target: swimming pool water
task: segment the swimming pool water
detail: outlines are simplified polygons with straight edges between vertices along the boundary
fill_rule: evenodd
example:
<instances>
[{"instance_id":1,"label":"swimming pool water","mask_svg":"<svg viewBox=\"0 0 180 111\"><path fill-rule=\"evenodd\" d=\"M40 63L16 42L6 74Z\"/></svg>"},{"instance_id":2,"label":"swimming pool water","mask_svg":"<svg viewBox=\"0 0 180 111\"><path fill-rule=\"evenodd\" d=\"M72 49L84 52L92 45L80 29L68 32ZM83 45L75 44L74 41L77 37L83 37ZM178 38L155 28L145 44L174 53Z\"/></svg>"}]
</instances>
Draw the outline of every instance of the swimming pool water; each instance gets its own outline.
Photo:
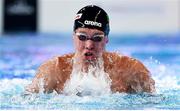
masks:
<instances>
[{"instance_id":1,"label":"swimming pool water","mask_svg":"<svg viewBox=\"0 0 180 111\"><path fill-rule=\"evenodd\" d=\"M138 59L145 64L145 66L151 71L153 79L155 79L157 92L154 94L135 94L117 93L106 95L94 96L96 95L79 97L80 96L73 96L59 95L54 92L51 94L42 94L44 93L30 95L26 96L24 94L25 86L29 84L34 76L37 68L42 62L54 56L61 55L66 53L73 52L73 46L70 34L30 34L28 35L7 35L4 37L0 37L0 109L61 109L59 110L68 109L72 110L77 109L109 109L113 110L128 109L178 109L180 110L180 52L180 35L176 34L166 35L151 34L145 35L110 35L109 39L109 43L107 45L107 51L116 51L133 57Z\"/></svg>"}]
</instances>

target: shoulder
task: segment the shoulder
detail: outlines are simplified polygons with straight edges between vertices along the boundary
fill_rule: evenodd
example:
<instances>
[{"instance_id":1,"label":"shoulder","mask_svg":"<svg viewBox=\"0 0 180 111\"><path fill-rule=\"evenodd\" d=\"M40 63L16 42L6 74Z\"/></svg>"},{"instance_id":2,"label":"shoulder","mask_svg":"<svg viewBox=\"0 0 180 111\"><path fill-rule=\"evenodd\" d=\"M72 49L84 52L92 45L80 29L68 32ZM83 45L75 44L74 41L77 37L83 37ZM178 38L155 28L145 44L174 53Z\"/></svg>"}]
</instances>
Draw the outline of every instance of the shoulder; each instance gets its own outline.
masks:
<instances>
[{"instance_id":1,"label":"shoulder","mask_svg":"<svg viewBox=\"0 0 180 111\"><path fill-rule=\"evenodd\" d=\"M57 56L52 58L48 60L47 60L41 64L37 71L37 73L49 74L53 74L54 73L55 74L57 69L62 68L60 67L65 67L67 63L68 64L71 64L72 60L72 58L74 54L65 54L67 55Z\"/></svg>"},{"instance_id":2,"label":"shoulder","mask_svg":"<svg viewBox=\"0 0 180 111\"><path fill-rule=\"evenodd\" d=\"M143 63L138 60L131 57L126 56L116 53L108 53L110 52L106 53L105 52L104 59L107 59L105 64L108 66L112 66L113 68L111 69L116 70L116 74L120 74L119 75L123 80L127 87L127 92L155 92L155 81L151 78L150 71L145 67Z\"/></svg>"},{"instance_id":3,"label":"shoulder","mask_svg":"<svg viewBox=\"0 0 180 111\"><path fill-rule=\"evenodd\" d=\"M45 67L50 66L48 67L53 66L55 66L59 64L60 63L66 63L71 62L74 54L64 54L66 55L58 56L54 57L48 60L43 63L42 63L40 67L44 67L45 65Z\"/></svg>"},{"instance_id":4,"label":"shoulder","mask_svg":"<svg viewBox=\"0 0 180 111\"><path fill-rule=\"evenodd\" d=\"M115 61L116 60L120 60L124 61L135 60L135 59L128 56L126 56L122 54L115 52L104 52L103 55L104 58L110 58Z\"/></svg>"},{"instance_id":5,"label":"shoulder","mask_svg":"<svg viewBox=\"0 0 180 111\"><path fill-rule=\"evenodd\" d=\"M134 58L122 55L122 54L106 52L104 56L105 56L104 59L104 63L105 69L111 69L116 70L116 72L122 76L128 77L132 76L132 77L136 76L137 77L147 76L147 78L150 74L149 70L146 67L143 63L138 60Z\"/></svg>"},{"instance_id":6,"label":"shoulder","mask_svg":"<svg viewBox=\"0 0 180 111\"><path fill-rule=\"evenodd\" d=\"M55 62L57 62L56 65L63 65L64 66L66 64L71 64L72 62L72 58L73 60L74 53L70 53L72 54L67 54L57 57L56 58L57 61Z\"/></svg>"},{"instance_id":7,"label":"shoulder","mask_svg":"<svg viewBox=\"0 0 180 111\"><path fill-rule=\"evenodd\" d=\"M135 67L141 68L145 68L146 67L142 64L143 63L138 60L134 58L127 56L121 54L116 52L105 52L103 55L104 61L108 63L114 64L122 67L124 66L124 67L136 69Z\"/></svg>"},{"instance_id":8,"label":"shoulder","mask_svg":"<svg viewBox=\"0 0 180 111\"><path fill-rule=\"evenodd\" d=\"M65 71L64 73L64 69L66 71L68 70L69 71L71 66L70 63L72 62L70 62L73 56L73 54L66 54L68 55L57 56L59 57L54 57L48 60L41 64L36 73L36 74L35 78L34 78L31 86L35 88L37 93L40 88L38 84L41 82L42 82L44 86L43 86L45 90L45 92L53 92L51 91L57 87L57 81L61 81L60 82L64 79L65 79L67 78L62 78L66 75L67 75ZM61 77L62 75L63 73L63 77Z\"/></svg>"}]
</instances>

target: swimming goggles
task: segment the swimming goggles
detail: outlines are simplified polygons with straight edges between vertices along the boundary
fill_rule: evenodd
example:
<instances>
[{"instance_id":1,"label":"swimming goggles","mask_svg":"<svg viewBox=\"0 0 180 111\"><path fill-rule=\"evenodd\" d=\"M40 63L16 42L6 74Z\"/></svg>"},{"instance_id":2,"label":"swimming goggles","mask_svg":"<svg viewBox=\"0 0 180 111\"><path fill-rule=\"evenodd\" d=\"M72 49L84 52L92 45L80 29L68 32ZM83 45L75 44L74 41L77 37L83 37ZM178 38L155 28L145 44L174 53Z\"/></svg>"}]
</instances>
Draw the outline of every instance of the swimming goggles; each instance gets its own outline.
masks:
<instances>
[{"instance_id":1,"label":"swimming goggles","mask_svg":"<svg viewBox=\"0 0 180 111\"><path fill-rule=\"evenodd\" d=\"M79 40L83 41L92 40L94 42L101 42L104 37L104 34L101 34L95 35L92 37L91 38L87 35L83 33L77 33L79 32L75 33L75 34L79 39Z\"/></svg>"}]
</instances>

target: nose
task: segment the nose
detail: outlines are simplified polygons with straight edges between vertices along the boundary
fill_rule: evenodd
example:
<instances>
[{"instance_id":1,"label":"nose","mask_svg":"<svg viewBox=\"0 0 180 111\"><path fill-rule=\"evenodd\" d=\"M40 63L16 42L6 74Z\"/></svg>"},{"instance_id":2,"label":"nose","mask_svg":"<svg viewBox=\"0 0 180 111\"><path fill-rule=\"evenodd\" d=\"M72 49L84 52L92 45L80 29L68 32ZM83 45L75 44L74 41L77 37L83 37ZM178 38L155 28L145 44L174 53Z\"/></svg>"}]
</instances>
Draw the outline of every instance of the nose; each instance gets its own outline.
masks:
<instances>
[{"instance_id":1,"label":"nose","mask_svg":"<svg viewBox=\"0 0 180 111\"><path fill-rule=\"evenodd\" d=\"M89 50L93 50L94 49L94 45L93 41L89 40L87 40L85 44L85 49Z\"/></svg>"}]
</instances>

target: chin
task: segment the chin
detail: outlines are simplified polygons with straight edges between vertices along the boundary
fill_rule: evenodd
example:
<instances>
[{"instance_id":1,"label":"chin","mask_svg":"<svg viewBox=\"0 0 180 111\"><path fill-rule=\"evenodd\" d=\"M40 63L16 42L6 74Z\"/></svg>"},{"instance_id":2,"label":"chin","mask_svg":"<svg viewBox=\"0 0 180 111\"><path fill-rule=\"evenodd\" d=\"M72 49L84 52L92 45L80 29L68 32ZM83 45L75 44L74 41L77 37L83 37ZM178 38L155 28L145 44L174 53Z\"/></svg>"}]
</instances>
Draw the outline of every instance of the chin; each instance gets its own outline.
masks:
<instances>
[{"instance_id":1,"label":"chin","mask_svg":"<svg viewBox=\"0 0 180 111\"><path fill-rule=\"evenodd\" d=\"M85 62L93 62L97 59L85 59Z\"/></svg>"},{"instance_id":2,"label":"chin","mask_svg":"<svg viewBox=\"0 0 180 111\"><path fill-rule=\"evenodd\" d=\"M96 57L92 56L85 56L85 60L94 61L96 60Z\"/></svg>"}]
</instances>

